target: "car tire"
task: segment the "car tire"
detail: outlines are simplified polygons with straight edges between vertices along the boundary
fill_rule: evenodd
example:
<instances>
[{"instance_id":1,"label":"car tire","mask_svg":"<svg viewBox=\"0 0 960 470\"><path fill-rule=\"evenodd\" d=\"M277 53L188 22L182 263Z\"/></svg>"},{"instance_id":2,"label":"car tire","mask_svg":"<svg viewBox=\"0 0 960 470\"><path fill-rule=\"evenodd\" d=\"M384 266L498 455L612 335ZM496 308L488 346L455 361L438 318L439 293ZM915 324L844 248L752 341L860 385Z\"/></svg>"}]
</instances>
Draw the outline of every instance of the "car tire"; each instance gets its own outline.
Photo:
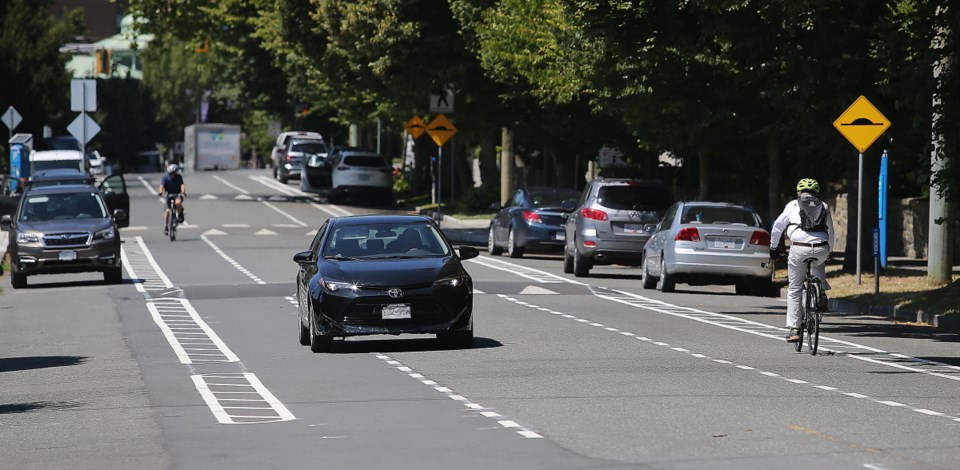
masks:
<instances>
[{"instance_id":1,"label":"car tire","mask_svg":"<svg viewBox=\"0 0 960 470\"><path fill-rule=\"evenodd\" d=\"M302 320L298 314L298 321L297 319L299 333L298 338L299 344L303 346L309 346L311 343L310 332L308 327L303 325Z\"/></svg>"},{"instance_id":2,"label":"car tire","mask_svg":"<svg viewBox=\"0 0 960 470\"><path fill-rule=\"evenodd\" d=\"M755 280L753 286L751 294L760 297L778 297L780 292L774 293L774 288L772 280L768 278L762 278L762 277Z\"/></svg>"},{"instance_id":3,"label":"car tire","mask_svg":"<svg viewBox=\"0 0 960 470\"><path fill-rule=\"evenodd\" d=\"M573 274L577 277L588 277L589 275L590 267L585 257L580 255L575 248L573 255Z\"/></svg>"},{"instance_id":4,"label":"car tire","mask_svg":"<svg viewBox=\"0 0 960 470\"><path fill-rule=\"evenodd\" d=\"M751 289L750 282L746 279L741 279L736 281L735 286L735 291L736 295L748 295L752 292Z\"/></svg>"},{"instance_id":5,"label":"car tire","mask_svg":"<svg viewBox=\"0 0 960 470\"><path fill-rule=\"evenodd\" d=\"M574 271L574 265L573 258L564 247L563 254L563 272L571 275Z\"/></svg>"},{"instance_id":6,"label":"car tire","mask_svg":"<svg viewBox=\"0 0 960 470\"><path fill-rule=\"evenodd\" d=\"M26 288L27 284L27 276L23 274L14 272L11 271L11 284L14 289Z\"/></svg>"},{"instance_id":7,"label":"car tire","mask_svg":"<svg viewBox=\"0 0 960 470\"><path fill-rule=\"evenodd\" d=\"M283 184L285 184L288 182L289 178L284 176L278 171L277 177L277 181Z\"/></svg>"},{"instance_id":8,"label":"car tire","mask_svg":"<svg viewBox=\"0 0 960 470\"><path fill-rule=\"evenodd\" d=\"M115 268L110 268L103 272L104 282L108 284L120 284L122 281L122 269L119 267Z\"/></svg>"},{"instance_id":9,"label":"car tire","mask_svg":"<svg viewBox=\"0 0 960 470\"><path fill-rule=\"evenodd\" d=\"M333 337L320 334L317 330L313 313L310 313L309 342L311 352L315 353L328 352L332 346Z\"/></svg>"},{"instance_id":10,"label":"car tire","mask_svg":"<svg viewBox=\"0 0 960 470\"><path fill-rule=\"evenodd\" d=\"M443 347L446 347L454 349L467 349L472 348L474 336L472 328L468 330L438 333L437 334L437 338Z\"/></svg>"},{"instance_id":11,"label":"car tire","mask_svg":"<svg viewBox=\"0 0 960 470\"><path fill-rule=\"evenodd\" d=\"M492 256L497 256L502 254L503 250L495 244L495 229L493 225L491 225L489 230L488 237L488 253Z\"/></svg>"},{"instance_id":12,"label":"car tire","mask_svg":"<svg viewBox=\"0 0 960 470\"><path fill-rule=\"evenodd\" d=\"M643 289L652 289L656 287L657 281L649 272L648 261L646 257L644 257L642 273L641 282Z\"/></svg>"},{"instance_id":13,"label":"car tire","mask_svg":"<svg viewBox=\"0 0 960 470\"><path fill-rule=\"evenodd\" d=\"M673 292L675 289L675 281L673 277L667 272L665 264L665 259L661 254L660 275L659 280L657 286L661 292L666 293Z\"/></svg>"},{"instance_id":14,"label":"car tire","mask_svg":"<svg viewBox=\"0 0 960 470\"><path fill-rule=\"evenodd\" d=\"M515 229L511 226L508 234L507 253L510 258L522 258L524 249L516 244L515 233Z\"/></svg>"}]
</instances>

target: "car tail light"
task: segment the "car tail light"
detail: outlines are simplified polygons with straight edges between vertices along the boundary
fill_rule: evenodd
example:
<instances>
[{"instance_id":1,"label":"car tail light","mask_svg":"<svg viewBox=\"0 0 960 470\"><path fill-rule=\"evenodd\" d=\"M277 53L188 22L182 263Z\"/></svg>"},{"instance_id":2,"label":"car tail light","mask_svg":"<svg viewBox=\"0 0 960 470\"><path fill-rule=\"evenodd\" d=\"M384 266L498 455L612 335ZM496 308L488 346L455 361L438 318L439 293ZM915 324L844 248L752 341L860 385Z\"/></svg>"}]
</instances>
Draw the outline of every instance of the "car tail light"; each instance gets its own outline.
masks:
<instances>
[{"instance_id":1,"label":"car tail light","mask_svg":"<svg viewBox=\"0 0 960 470\"><path fill-rule=\"evenodd\" d=\"M585 208L581 210L581 216L588 219L598 220L603 221L608 220L607 214L601 210L589 208Z\"/></svg>"},{"instance_id":2,"label":"car tail light","mask_svg":"<svg viewBox=\"0 0 960 470\"><path fill-rule=\"evenodd\" d=\"M290 154L286 155L285 159L288 161L290 161L294 159L294 157L290 156L292 155L288 155Z\"/></svg>"},{"instance_id":3,"label":"car tail light","mask_svg":"<svg viewBox=\"0 0 960 470\"><path fill-rule=\"evenodd\" d=\"M543 223L540 215L533 211L527 210L522 211L522 215L526 222L531 223Z\"/></svg>"},{"instance_id":4,"label":"car tail light","mask_svg":"<svg viewBox=\"0 0 960 470\"><path fill-rule=\"evenodd\" d=\"M594 247L596 246L596 242L588 240L586 240L582 242L585 247Z\"/></svg>"},{"instance_id":5,"label":"car tail light","mask_svg":"<svg viewBox=\"0 0 960 470\"><path fill-rule=\"evenodd\" d=\"M700 236L697 228L693 227L685 227L680 230L675 237L675 241L681 241L700 242Z\"/></svg>"},{"instance_id":6,"label":"car tail light","mask_svg":"<svg viewBox=\"0 0 960 470\"><path fill-rule=\"evenodd\" d=\"M763 230L756 230L752 235L750 242L751 245L757 245L770 246L771 242L770 234Z\"/></svg>"}]
</instances>

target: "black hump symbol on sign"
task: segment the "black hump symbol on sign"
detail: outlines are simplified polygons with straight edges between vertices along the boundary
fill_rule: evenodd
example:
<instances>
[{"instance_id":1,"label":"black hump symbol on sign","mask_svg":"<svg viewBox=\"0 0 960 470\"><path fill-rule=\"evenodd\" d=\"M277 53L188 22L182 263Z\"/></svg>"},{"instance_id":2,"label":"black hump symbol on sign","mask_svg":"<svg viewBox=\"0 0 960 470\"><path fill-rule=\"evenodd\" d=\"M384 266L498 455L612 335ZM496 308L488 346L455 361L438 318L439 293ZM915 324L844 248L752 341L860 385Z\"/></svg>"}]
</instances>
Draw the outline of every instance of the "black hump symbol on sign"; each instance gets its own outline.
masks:
<instances>
[{"instance_id":1,"label":"black hump symbol on sign","mask_svg":"<svg viewBox=\"0 0 960 470\"><path fill-rule=\"evenodd\" d=\"M860 117L849 123L841 123L841 126L882 126L882 123L875 123L864 117Z\"/></svg>"}]
</instances>

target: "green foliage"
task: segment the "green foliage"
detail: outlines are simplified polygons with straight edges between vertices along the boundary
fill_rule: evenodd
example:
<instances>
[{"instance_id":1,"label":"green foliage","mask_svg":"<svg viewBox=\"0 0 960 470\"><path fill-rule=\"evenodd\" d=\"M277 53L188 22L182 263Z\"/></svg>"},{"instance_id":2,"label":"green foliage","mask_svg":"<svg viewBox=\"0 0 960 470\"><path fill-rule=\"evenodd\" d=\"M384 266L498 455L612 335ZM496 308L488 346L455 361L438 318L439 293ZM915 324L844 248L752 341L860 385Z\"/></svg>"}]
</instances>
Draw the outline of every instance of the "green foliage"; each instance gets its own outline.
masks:
<instances>
[{"instance_id":1,"label":"green foliage","mask_svg":"<svg viewBox=\"0 0 960 470\"><path fill-rule=\"evenodd\" d=\"M490 213L490 205L499 201L500 195L500 190L498 186L494 185L483 185L479 187L470 187L466 189L461 193L457 202L457 211L468 214L485 213Z\"/></svg>"},{"instance_id":2,"label":"green foliage","mask_svg":"<svg viewBox=\"0 0 960 470\"><path fill-rule=\"evenodd\" d=\"M405 197L409 195L412 190L412 186L407 176L404 172L399 172L395 174L393 184L393 191L397 197Z\"/></svg>"}]
</instances>

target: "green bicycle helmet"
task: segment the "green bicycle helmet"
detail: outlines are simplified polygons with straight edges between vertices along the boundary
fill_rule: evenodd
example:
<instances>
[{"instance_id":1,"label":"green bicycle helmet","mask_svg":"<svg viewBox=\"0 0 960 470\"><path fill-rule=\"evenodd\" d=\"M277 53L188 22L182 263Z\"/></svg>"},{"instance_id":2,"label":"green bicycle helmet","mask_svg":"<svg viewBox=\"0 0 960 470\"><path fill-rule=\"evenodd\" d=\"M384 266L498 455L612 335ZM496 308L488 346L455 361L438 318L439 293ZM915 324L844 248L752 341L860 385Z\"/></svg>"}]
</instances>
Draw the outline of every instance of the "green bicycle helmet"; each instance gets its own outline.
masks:
<instances>
[{"instance_id":1,"label":"green bicycle helmet","mask_svg":"<svg viewBox=\"0 0 960 470\"><path fill-rule=\"evenodd\" d=\"M797 191L807 191L818 192L820 191L820 187L817 181L813 179L808 178L804 178L799 181L796 188Z\"/></svg>"}]
</instances>

